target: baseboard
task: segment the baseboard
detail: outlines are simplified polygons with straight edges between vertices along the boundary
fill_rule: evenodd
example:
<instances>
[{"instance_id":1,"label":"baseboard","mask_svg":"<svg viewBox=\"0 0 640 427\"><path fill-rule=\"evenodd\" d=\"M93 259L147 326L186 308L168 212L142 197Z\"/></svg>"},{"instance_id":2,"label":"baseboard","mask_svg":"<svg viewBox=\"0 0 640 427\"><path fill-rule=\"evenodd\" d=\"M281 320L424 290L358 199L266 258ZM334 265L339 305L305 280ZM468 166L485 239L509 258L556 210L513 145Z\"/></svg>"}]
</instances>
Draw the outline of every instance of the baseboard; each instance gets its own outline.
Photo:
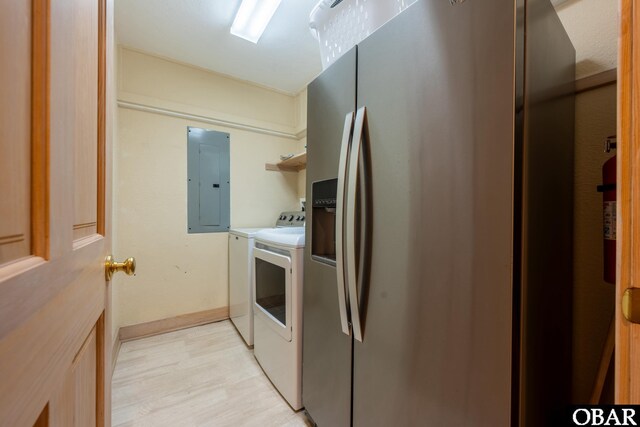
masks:
<instances>
[{"instance_id":1,"label":"baseboard","mask_svg":"<svg viewBox=\"0 0 640 427\"><path fill-rule=\"evenodd\" d=\"M119 339L119 335L120 329L119 329L114 340L112 347L112 369L111 374L113 377L118 356L121 346L121 340Z\"/></svg>"},{"instance_id":2,"label":"baseboard","mask_svg":"<svg viewBox=\"0 0 640 427\"><path fill-rule=\"evenodd\" d=\"M187 328L224 320L229 318L229 308L225 306L220 308L182 315L169 318L129 326L121 327L118 334L119 338L119 342L124 342L165 333Z\"/></svg>"}]
</instances>

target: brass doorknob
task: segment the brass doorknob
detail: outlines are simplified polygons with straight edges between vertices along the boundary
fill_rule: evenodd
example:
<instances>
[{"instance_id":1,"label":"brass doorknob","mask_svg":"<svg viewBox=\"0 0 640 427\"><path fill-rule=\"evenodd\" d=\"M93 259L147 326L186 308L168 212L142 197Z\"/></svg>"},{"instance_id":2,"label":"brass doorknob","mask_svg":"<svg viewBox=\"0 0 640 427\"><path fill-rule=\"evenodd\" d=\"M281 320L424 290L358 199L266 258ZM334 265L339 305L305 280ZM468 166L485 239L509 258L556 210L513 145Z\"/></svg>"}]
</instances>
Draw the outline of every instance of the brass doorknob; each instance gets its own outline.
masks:
<instances>
[{"instance_id":1,"label":"brass doorknob","mask_svg":"<svg viewBox=\"0 0 640 427\"><path fill-rule=\"evenodd\" d=\"M105 279L108 281L112 279L113 273L120 271L124 271L127 275L131 275L135 273L136 265L135 258L132 257L128 258L123 262L116 262L113 257L114 256L108 255L105 260Z\"/></svg>"},{"instance_id":2,"label":"brass doorknob","mask_svg":"<svg viewBox=\"0 0 640 427\"><path fill-rule=\"evenodd\" d=\"M640 323L640 288L629 288L625 290L622 299L622 311L625 318L629 321L633 323Z\"/></svg>"}]
</instances>

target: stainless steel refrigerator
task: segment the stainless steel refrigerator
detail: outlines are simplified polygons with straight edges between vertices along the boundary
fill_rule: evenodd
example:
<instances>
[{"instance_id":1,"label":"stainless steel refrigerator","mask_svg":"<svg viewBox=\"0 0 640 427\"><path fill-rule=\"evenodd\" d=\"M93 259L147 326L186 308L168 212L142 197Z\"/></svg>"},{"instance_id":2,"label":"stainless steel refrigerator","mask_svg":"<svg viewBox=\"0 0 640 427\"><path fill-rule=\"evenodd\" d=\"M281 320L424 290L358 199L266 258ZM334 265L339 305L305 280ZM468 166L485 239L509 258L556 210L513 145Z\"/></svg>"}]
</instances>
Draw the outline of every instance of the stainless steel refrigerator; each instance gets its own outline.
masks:
<instances>
[{"instance_id":1,"label":"stainless steel refrigerator","mask_svg":"<svg viewBox=\"0 0 640 427\"><path fill-rule=\"evenodd\" d=\"M362 426L550 426L553 418L571 400L572 234L575 51L549 0L420 0L347 52L308 87L307 243L305 257L303 359L303 402L310 417L321 427Z\"/></svg>"}]
</instances>

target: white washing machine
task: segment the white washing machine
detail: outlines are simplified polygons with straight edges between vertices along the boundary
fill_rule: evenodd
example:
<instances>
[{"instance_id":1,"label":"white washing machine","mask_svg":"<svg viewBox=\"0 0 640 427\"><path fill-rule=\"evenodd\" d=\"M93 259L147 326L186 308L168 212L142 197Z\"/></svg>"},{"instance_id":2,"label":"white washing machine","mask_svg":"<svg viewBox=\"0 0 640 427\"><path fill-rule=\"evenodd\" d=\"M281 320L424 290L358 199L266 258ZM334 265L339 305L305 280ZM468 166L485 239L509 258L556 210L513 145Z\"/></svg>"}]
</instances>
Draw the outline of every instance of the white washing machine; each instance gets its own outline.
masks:
<instances>
[{"instance_id":1,"label":"white washing machine","mask_svg":"<svg viewBox=\"0 0 640 427\"><path fill-rule=\"evenodd\" d=\"M253 252L254 266L254 355L271 381L294 410L302 409L301 383L302 379L302 338L303 254L305 242L304 226L271 230L263 230L255 234L255 247Z\"/></svg>"},{"instance_id":2,"label":"white washing machine","mask_svg":"<svg viewBox=\"0 0 640 427\"><path fill-rule=\"evenodd\" d=\"M253 346L253 311L252 307L253 295L253 264L252 260L255 234L264 228L239 228L229 230L229 315L231 320L242 337L248 346Z\"/></svg>"},{"instance_id":3,"label":"white washing machine","mask_svg":"<svg viewBox=\"0 0 640 427\"><path fill-rule=\"evenodd\" d=\"M229 232L229 315L231 320L248 346L252 347L254 343L253 294L253 258L254 238L257 232L264 230L270 230L287 227L299 227L304 224L304 212L282 212L277 219L275 227L267 228L233 228Z\"/></svg>"}]
</instances>

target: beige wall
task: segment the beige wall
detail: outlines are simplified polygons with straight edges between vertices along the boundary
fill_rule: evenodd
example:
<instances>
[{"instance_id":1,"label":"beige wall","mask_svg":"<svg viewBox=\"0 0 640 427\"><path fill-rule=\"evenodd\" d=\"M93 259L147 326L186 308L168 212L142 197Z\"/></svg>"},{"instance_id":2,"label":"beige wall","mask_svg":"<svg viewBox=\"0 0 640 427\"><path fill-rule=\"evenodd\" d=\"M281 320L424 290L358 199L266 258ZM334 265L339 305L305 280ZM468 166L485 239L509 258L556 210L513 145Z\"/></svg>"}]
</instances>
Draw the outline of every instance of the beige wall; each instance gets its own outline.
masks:
<instances>
[{"instance_id":1,"label":"beige wall","mask_svg":"<svg viewBox=\"0 0 640 427\"><path fill-rule=\"evenodd\" d=\"M295 99L295 116L297 124L296 132L306 135L307 119L307 90L306 88L298 94Z\"/></svg>"},{"instance_id":2,"label":"beige wall","mask_svg":"<svg viewBox=\"0 0 640 427\"><path fill-rule=\"evenodd\" d=\"M299 198L304 199L306 199L306 170L303 170L298 173L298 194Z\"/></svg>"},{"instance_id":3,"label":"beige wall","mask_svg":"<svg viewBox=\"0 0 640 427\"><path fill-rule=\"evenodd\" d=\"M119 100L142 103L234 122L263 127L278 131L294 133L298 130L298 101L295 97L191 66L121 47L119 51Z\"/></svg>"},{"instance_id":4,"label":"beige wall","mask_svg":"<svg viewBox=\"0 0 640 427\"><path fill-rule=\"evenodd\" d=\"M298 174L265 171L265 163L277 160L280 154L299 152L304 145L296 135L300 133L298 98L279 93L181 64L121 48L119 52L118 137L114 161L114 252L118 258L136 256L137 272L135 277L115 276L114 281L114 321L121 327L224 306L228 304L228 272L227 233L187 234L186 154L188 125L230 133L231 181L231 227L271 226L280 211L298 209ZM149 111L149 107L171 111L169 115ZM198 115L199 119L183 115Z\"/></svg>"},{"instance_id":5,"label":"beige wall","mask_svg":"<svg viewBox=\"0 0 640 427\"><path fill-rule=\"evenodd\" d=\"M569 35L576 50L576 74L578 78L588 76L606 70L616 68L617 60L617 35L618 29L617 8L618 0L570 0L557 7L558 14Z\"/></svg>"},{"instance_id":6,"label":"beige wall","mask_svg":"<svg viewBox=\"0 0 640 427\"><path fill-rule=\"evenodd\" d=\"M603 153L603 144L606 137L616 133L616 89L614 85L576 95L576 104L574 227L574 301L573 312L574 326L573 349L573 393L575 402L586 403L590 396L614 307L614 285L603 282L602 251L602 195L596 192L596 186L601 183L601 168L606 159L612 155ZM617 0L570 0L557 8L560 17L576 49L577 62L576 73L578 78L615 68L617 63Z\"/></svg>"},{"instance_id":7,"label":"beige wall","mask_svg":"<svg viewBox=\"0 0 640 427\"><path fill-rule=\"evenodd\" d=\"M573 366L574 386L574 398L576 402L587 402L592 390L602 350L614 310L614 285L603 282L602 238L602 194L596 192L596 186L602 183L602 165L612 154L603 153L603 144L606 137L616 133L616 87L613 85L580 94L576 101L575 195L574 232L574 358Z\"/></svg>"},{"instance_id":8,"label":"beige wall","mask_svg":"<svg viewBox=\"0 0 640 427\"><path fill-rule=\"evenodd\" d=\"M307 116L307 89L305 89L296 97L297 109L296 115L298 122L297 134L301 136L299 151L305 151L307 140L306 136ZM306 169L298 172L298 192L299 198L304 199L306 198Z\"/></svg>"},{"instance_id":9,"label":"beige wall","mask_svg":"<svg viewBox=\"0 0 640 427\"><path fill-rule=\"evenodd\" d=\"M118 42L117 35L114 34L113 57L113 76L112 74L113 83L111 87L112 91L112 105L109 106L112 108L112 136L111 141L112 145L111 186L112 212L111 216L112 252L114 254L117 247L117 208L116 204L117 196L117 182L118 176L117 169L118 163L116 159L118 151L118 120L117 97L118 87L117 89L118 73ZM115 346L117 342L117 335L120 322L120 312L119 308L120 304L120 294L119 289L115 286L115 281L112 281L111 288L111 320L112 342Z\"/></svg>"}]
</instances>

